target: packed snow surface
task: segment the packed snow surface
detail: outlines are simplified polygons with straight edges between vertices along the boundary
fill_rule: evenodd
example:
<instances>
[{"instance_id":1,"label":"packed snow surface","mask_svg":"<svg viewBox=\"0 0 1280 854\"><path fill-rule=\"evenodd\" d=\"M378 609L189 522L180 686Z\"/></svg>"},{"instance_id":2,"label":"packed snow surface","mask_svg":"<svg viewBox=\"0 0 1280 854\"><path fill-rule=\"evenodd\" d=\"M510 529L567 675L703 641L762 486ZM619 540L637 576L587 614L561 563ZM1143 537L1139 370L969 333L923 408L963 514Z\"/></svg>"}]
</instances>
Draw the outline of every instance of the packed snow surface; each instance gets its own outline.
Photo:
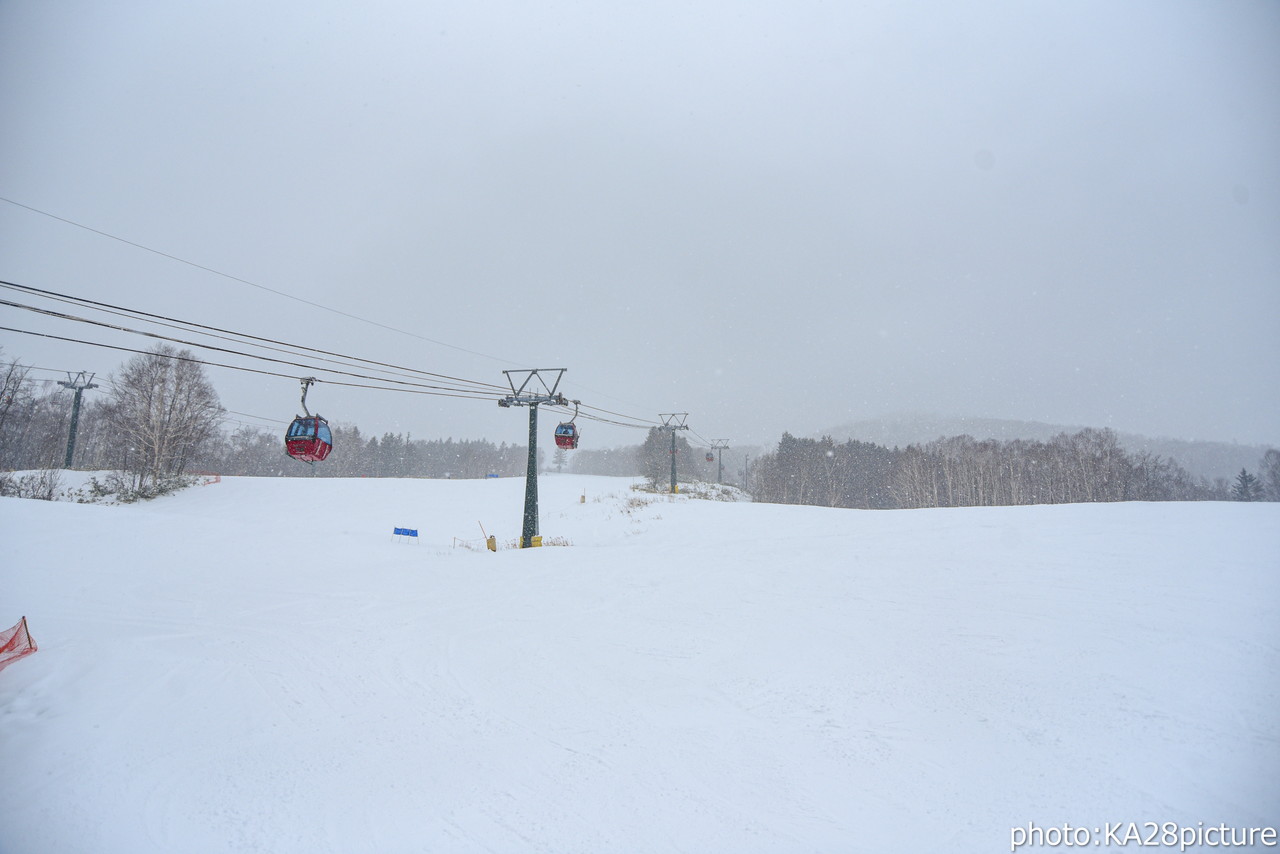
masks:
<instances>
[{"instance_id":1,"label":"packed snow surface","mask_svg":"<svg viewBox=\"0 0 1280 854\"><path fill-rule=\"evenodd\" d=\"M26 615L40 651L0 672L0 847L2 854L147 854L375 852L1008 852L1013 827L1159 822L1265 828L1280 820L1280 505L1221 503L1120 504L859 512L639 494L625 478L542 477L541 534L571 545L523 550L504 548L520 533L524 480L445 481L228 478L150 502L118 507L0 498L0 629ZM505 546L497 554L483 550L481 524ZM417 539L392 536L395 527L418 529Z\"/></svg>"}]
</instances>

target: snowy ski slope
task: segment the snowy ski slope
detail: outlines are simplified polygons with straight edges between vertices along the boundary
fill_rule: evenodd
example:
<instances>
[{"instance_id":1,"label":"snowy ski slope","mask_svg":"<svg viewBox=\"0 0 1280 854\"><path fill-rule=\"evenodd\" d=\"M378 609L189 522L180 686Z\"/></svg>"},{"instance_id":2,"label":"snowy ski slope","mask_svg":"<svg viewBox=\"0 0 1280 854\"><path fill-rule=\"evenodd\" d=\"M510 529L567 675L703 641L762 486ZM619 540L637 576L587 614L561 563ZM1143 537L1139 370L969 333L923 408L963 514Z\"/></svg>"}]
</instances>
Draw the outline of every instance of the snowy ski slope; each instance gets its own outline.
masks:
<instances>
[{"instance_id":1,"label":"snowy ski slope","mask_svg":"<svg viewBox=\"0 0 1280 854\"><path fill-rule=\"evenodd\" d=\"M454 546L454 539L480 541L480 523L506 545L519 534L524 482L230 478L140 505L100 506L0 498L0 623L26 615L41 651L0 673L0 854L162 854L372 852L1008 852L1013 827L1159 822L1256 827L1280 822L1280 504L1123 504L862 512L635 494L626 479L544 475L541 531L572 546L493 552ZM418 528L417 540L392 537L394 527Z\"/></svg>"}]
</instances>

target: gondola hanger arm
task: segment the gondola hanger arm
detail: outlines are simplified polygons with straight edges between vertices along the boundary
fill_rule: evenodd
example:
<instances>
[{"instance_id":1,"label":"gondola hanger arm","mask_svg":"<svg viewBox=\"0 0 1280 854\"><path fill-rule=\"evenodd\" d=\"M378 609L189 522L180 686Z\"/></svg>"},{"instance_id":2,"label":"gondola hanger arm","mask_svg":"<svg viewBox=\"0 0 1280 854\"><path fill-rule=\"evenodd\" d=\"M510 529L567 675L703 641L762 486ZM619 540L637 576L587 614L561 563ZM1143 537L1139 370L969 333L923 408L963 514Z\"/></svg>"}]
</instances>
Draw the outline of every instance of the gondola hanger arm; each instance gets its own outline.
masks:
<instances>
[{"instance_id":1,"label":"gondola hanger arm","mask_svg":"<svg viewBox=\"0 0 1280 854\"><path fill-rule=\"evenodd\" d=\"M304 414L310 418L310 413L307 408L306 401L307 394L310 386L319 381L314 377L306 377L300 379L301 387L301 404Z\"/></svg>"}]
</instances>

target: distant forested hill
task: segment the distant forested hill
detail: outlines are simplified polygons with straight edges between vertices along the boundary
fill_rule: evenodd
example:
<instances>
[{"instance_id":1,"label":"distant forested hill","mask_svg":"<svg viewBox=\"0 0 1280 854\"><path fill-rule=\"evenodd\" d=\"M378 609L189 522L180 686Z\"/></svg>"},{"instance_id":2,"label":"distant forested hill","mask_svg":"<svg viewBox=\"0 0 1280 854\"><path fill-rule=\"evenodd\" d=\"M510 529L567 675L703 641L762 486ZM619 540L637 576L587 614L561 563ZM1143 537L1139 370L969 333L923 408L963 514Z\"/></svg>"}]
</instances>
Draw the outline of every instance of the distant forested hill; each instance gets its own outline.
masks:
<instances>
[{"instance_id":1,"label":"distant forested hill","mask_svg":"<svg viewBox=\"0 0 1280 854\"><path fill-rule=\"evenodd\" d=\"M891 448L924 443L944 437L967 435L979 440L994 439L1005 441L1016 439L1046 441L1061 433L1074 433L1090 425L1058 425L1039 422L981 418L945 417L923 414L906 414L846 423L811 435L830 436L837 441L854 440L873 443ZM1117 432L1120 443L1126 450L1145 452L1174 460L1190 474L1213 481L1219 478L1232 479L1243 469L1256 472L1268 446L1218 442L1155 438L1134 434Z\"/></svg>"}]
</instances>

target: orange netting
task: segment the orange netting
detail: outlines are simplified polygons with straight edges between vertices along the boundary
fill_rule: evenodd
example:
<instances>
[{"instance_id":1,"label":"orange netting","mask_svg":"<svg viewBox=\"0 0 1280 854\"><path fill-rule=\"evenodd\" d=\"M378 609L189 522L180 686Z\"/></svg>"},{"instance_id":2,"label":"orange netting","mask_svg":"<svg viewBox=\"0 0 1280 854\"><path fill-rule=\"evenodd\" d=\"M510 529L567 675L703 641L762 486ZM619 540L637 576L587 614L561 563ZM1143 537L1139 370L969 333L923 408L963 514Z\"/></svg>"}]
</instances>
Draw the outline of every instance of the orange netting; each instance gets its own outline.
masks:
<instances>
[{"instance_id":1,"label":"orange netting","mask_svg":"<svg viewBox=\"0 0 1280 854\"><path fill-rule=\"evenodd\" d=\"M0 631L0 670L19 659L37 651L38 647L29 633L25 615L17 624L8 630Z\"/></svg>"}]
</instances>

